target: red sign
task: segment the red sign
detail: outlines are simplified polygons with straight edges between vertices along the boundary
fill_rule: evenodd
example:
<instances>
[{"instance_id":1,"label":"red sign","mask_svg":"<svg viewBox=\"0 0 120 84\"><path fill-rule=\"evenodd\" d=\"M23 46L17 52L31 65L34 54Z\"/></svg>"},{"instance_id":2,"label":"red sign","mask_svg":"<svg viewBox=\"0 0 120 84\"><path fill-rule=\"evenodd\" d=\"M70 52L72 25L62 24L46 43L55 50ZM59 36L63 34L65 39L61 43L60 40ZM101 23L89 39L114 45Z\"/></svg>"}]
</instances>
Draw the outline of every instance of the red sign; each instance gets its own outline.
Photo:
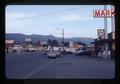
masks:
<instances>
[{"instance_id":1,"label":"red sign","mask_svg":"<svg viewBox=\"0 0 120 84\"><path fill-rule=\"evenodd\" d=\"M93 10L93 17L96 18L100 18L109 17L113 17L115 15L115 11L113 10Z\"/></svg>"}]
</instances>

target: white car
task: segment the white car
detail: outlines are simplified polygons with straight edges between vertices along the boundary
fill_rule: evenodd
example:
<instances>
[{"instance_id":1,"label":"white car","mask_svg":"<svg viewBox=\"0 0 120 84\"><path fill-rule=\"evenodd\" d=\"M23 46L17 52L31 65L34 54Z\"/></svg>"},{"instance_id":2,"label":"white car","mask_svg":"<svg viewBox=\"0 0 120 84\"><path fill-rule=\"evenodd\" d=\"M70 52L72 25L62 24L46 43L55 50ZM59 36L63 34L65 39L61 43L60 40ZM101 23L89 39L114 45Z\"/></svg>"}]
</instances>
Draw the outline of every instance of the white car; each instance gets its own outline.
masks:
<instances>
[{"instance_id":1,"label":"white car","mask_svg":"<svg viewBox=\"0 0 120 84\"><path fill-rule=\"evenodd\" d=\"M65 52L73 54L76 53L76 48L65 48Z\"/></svg>"},{"instance_id":2,"label":"white car","mask_svg":"<svg viewBox=\"0 0 120 84\"><path fill-rule=\"evenodd\" d=\"M58 51L50 50L47 54L48 57L54 58L60 56L60 52Z\"/></svg>"},{"instance_id":3,"label":"white car","mask_svg":"<svg viewBox=\"0 0 120 84\"><path fill-rule=\"evenodd\" d=\"M77 54L82 53L84 51L82 50L78 50L74 53Z\"/></svg>"},{"instance_id":4,"label":"white car","mask_svg":"<svg viewBox=\"0 0 120 84\"><path fill-rule=\"evenodd\" d=\"M29 52L34 52L36 50L33 48L27 48L26 51Z\"/></svg>"}]
</instances>

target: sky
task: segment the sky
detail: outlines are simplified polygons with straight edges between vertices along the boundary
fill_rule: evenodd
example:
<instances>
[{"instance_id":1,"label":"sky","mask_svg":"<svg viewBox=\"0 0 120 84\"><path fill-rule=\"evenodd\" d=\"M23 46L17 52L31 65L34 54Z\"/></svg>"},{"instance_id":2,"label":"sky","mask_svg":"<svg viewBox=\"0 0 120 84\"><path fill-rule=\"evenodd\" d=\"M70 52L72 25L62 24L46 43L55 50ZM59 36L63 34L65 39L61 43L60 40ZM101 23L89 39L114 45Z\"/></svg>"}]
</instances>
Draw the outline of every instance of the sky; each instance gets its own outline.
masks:
<instances>
[{"instance_id":1,"label":"sky","mask_svg":"<svg viewBox=\"0 0 120 84\"><path fill-rule=\"evenodd\" d=\"M53 35L58 37L62 37L62 29L64 29L64 33L66 38L75 37L84 37L97 38L97 29L103 29L104 27L104 18L93 18L93 10L104 9L104 6L102 5L10 5L6 6L5 14L6 23L6 33L19 33L29 35L33 34L46 35ZM108 23L107 25L108 27L108 33L111 32L111 19L109 18L107 19ZM110 5L107 5L107 8L110 9Z\"/></svg>"}]
</instances>

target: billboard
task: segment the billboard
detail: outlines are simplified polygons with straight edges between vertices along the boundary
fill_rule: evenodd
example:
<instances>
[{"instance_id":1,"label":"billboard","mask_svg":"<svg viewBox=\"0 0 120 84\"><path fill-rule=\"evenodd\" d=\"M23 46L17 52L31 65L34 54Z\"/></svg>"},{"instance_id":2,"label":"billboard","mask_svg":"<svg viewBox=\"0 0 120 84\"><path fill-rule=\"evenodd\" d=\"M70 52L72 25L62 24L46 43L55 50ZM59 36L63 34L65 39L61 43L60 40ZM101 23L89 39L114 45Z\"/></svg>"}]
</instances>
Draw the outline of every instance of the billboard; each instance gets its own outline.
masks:
<instances>
[{"instance_id":1,"label":"billboard","mask_svg":"<svg viewBox=\"0 0 120 84\"><path fill-rule=\"evenodd\" d=\"M6 40L5 43L8 44L13 44L14 42L14 40Z\"/></svg>"},{"instance_id":2,"label":"billboard","mask_svg":"<svg viewBox=\"0 0 120 84\"><path fill-rule=\"evenodd\" d=\"M27 38L24 40L30 42L31 40L31 38Z\"/></svg>"},{"instance_id":3,"label":"billboard","mask_svg":"<svg viewBox=\"0 0 120 84\"><path fill-rule=\"evenodd\" d=\"M113 10L93 10L93 17L96 18L106 18L104 17L110 18L114 16L115 16L115 11Z\"/></svg>"}]
</instances>

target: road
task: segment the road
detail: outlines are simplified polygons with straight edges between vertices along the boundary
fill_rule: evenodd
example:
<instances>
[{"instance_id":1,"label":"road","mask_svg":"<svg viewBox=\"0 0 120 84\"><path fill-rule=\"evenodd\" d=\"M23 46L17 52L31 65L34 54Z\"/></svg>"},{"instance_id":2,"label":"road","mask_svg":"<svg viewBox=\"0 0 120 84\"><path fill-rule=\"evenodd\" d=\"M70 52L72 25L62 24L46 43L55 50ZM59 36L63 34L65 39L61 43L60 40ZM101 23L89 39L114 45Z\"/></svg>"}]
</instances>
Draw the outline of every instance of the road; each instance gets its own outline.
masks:
<instances>
[{"instance_id":1,"label":"road","mask_svg":"<svg viewBox=\"0 0 120 84\"><path fill-rule=\"evenodd\" d=\"M49 58L45 55L43 55L38 52L34 52L30 53L19 53L21 54L16 53L10 54L6 54L5 65L5 74L6 78L11 79L110 79L114 78L115 70L115 65L114 60L109 60L98 58L93 57L89 56L78 56L71 54L61 55L60 57L53 59Z\"/></svg>"}]
</instances>

